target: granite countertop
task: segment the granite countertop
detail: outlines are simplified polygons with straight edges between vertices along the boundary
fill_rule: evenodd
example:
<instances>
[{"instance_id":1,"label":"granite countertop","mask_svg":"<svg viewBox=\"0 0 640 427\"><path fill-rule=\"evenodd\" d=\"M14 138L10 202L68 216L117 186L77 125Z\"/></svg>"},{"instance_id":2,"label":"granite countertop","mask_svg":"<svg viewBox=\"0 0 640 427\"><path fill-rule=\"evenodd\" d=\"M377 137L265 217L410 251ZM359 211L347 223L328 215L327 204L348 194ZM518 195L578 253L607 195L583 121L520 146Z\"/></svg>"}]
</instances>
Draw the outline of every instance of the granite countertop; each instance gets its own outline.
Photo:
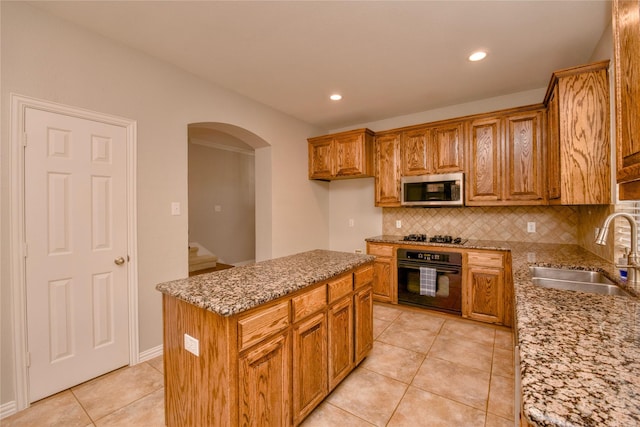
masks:
<instances>
[{"instance_id":1,"label":"granite countertop","mask_svg":"<svg viewBox=\"0 0 640 427\"><path fill-rule=\"evenodd\" d=\"M305 287L340 274L374 260L373 256L351 253L322 250L314 250L261 262L250 265L223 270L159 284L155 288L163 293L180 299L223 316L228 316L236 314L304 288Z\"/></svg>"},{"instance_id":2,"label":"granite countertop","mask_svg":"<svg viewBox=\"0 0 640 427\"><path fill-rule=\"evenodd\" d=\"M402 236L386 235L365 239L369 242L499 250L511 250L513 267L517 333L519 349L523 412L533 426L640 426L640 299L549 289L533 285L529 269L532 265L601 271L631 293L638 294L619 279L617 267L611 263L576 245L540 244L513 242L471 240L461 245L402 241Z\"/></svg>"},{"instance_id":3,"label":"granite countertop","mask_svg":"<svg viewBox=\"0 0 640 427\"><path fill-rule=\"evenodd\" d=\"M512 250L516 306L516 323L519 349L522 397L524 414L534 426L640 426L640 306L639 299L542 288L532 284L529 265L599 270L622 285L614 265L575 245L527 244L505 244Z\"/></svg>"}]
</instances>

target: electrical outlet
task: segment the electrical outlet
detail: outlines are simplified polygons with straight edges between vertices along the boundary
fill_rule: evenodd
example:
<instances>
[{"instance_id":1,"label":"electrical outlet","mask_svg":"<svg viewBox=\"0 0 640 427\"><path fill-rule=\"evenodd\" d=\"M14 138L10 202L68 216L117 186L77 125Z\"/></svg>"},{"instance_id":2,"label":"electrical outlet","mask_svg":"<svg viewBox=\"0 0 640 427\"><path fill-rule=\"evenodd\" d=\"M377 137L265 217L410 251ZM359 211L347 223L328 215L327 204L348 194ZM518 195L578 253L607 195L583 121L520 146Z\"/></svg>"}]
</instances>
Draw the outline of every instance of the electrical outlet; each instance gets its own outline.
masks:
<instances>
[{"instance_id":1,"label":"electrical outlet","mask_svg":"<svg viewBox=\"0 0 640 427\"><path fill-rule=\"evenodd\" d=\"M355 253L358 254L362 254L362 250L360 249L355 249Z\"/></svg>"},{"instance_id":2,"label":"electrical outlet","mask_svg":"<svg viewBox=\"0 0 640 427\"><path fill-rule=\"evenodd\" d=\"M534 263L532 262L536 262L536 254L533 252L528 252L527 255L527 262Z\"/></svg>"},{"instance_id":3,"label":"electrical outlet","mask_svg":"<svg viewBox=\"0 0 640 427\"><path fill-rule=\"evenodd\" d=\"M178 202L172 202L171 205L171 214L175 216L179 215L181 214L180 203Z\"/></svg>"},{"instance_id":4,"label":"electrical outlet","mask_svg":"<svg viewBox=\"0 0 640 427\"><path fill-rule=\"evenodd\" d=\"M536 223L534 222L528 222L527 225L527 232L530 233L535 233L536 231Z\"/></svg>"},{"instance_id":5,"label":"electrical outlet","mask_svg":"<svg viewBox=\"0 0 640 427\"><path fill-rule=\"evenodd\" d=\"M400 220L396 220L396 228L399 229L402 227L402 221Z\"/></svg>"},{"instance_id":6,"label":"electrical outlet","mask_svg":"<svg viewBox=\"0 0 640 427\"><path fill-rule=\"evenodd\" d=\"M195 356L199 356L199 341L196 339L185 333L184 336L184 342L185 350L195 355Z\"/></svg>"},{"instance_id":7,"label":"electrical outlet","mask_svg":"<svg viewBox=\"0 0 640 427\"><path fill-rule=\"evenodd\" d=\"M350 227L354 227L355 221L354 223L354 219L349 219L348 222L348 226Z\"/></svg>"}]
</instances>

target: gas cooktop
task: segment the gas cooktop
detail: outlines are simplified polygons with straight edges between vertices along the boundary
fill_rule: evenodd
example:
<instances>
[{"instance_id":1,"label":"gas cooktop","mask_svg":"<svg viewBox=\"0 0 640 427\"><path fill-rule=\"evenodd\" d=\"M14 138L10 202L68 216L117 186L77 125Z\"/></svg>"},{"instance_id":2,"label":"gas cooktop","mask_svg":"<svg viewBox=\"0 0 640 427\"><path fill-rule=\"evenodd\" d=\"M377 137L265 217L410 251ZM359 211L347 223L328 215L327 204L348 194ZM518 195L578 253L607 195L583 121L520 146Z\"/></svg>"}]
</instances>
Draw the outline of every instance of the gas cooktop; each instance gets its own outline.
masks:
<instances>
[{"instance_id":1,"label":"gas cooktop","mask_svg":"<svg viewBox=\"0 0 640 427\"><path fill-rule=\"evenodd\" d=\"M469 240L458 237L453 237L450 235L436 235L429 237L425 234L410 234L403 237L403 241L427 242L436 243L460 244L464 244Z\"/></svg>"}]
</instances>

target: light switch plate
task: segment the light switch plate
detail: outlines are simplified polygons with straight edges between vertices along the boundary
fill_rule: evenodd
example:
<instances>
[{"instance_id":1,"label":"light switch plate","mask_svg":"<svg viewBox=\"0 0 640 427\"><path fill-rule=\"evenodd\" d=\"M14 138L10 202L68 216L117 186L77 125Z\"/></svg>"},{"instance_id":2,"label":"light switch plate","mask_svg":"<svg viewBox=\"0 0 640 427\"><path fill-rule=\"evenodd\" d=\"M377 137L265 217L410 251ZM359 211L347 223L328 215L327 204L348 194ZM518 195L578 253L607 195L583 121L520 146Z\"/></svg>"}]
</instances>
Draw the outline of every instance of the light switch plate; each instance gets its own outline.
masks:
<instances>
[{"instance_id":1,"label":"light switch plate","mask_svg":"<svg viewBox=\"0 0 640 427\"><path fill-rule=\"evenodd\" d=\"M535 233L536 231L536 223L534 222L528 222L527 225L527 232L530 233Z\"/></svg>"}]
</instances>

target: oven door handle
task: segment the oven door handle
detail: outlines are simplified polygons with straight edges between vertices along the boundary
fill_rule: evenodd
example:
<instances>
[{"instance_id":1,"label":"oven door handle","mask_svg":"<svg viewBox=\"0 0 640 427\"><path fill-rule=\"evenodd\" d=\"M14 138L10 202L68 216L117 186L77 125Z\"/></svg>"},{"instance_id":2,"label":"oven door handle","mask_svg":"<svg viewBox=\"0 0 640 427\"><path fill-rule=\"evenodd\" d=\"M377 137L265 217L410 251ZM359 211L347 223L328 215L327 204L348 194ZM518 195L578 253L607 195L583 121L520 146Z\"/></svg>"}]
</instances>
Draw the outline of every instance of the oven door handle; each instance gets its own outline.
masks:
<instances>
[{"instance_id":1,"label":"oven door handle","mask_svg":"<svg viewBox=\"0 0 640 427\"><path fill-rule=\"evenodd\" d=\"M461 267L456 267L448 268L439 266L427 265L423 265L409 264L399 263L397 268L408 268L418 270L421 266L431 268L435 268L437 273L445 273L460 274L461 270Z\"/></svg>"}]
</instances>

